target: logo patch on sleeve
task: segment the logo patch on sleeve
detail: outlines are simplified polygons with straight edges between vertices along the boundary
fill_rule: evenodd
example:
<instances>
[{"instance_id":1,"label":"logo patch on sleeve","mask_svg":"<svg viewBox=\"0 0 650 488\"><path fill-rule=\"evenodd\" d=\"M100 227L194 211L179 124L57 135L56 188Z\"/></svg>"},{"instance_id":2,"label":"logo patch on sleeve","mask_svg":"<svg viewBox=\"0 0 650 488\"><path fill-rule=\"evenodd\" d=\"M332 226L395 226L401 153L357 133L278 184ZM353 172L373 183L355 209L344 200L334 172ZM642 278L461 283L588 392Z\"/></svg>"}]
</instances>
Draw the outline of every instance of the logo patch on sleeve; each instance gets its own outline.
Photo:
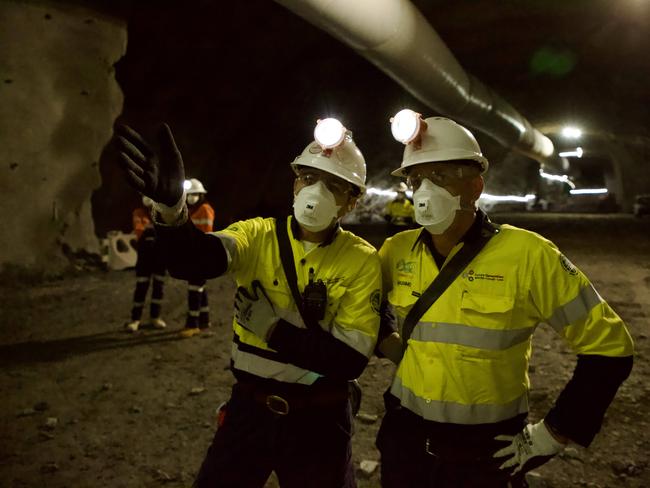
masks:
<instances>
[{"instance_id":1,"label":"logo patch on sleeve","mask_svg":"<svg viewBox=\"0 0 650 488\"><path fill-rule=\"evenodd\" d=\"M380 312L381 298L381 294L379 289L376 289L371 293L370 300L371 309L372 309L378 316Z\"/></svg>"},{"instance_id":2,"label":"logo patch on sleeve","mask_svg":"<svg viewBox=\"0 0 650 488\"><path fill-rule=\"evenodd\" d=\"M560 254L560 257L559 257L561 265L564 269L567 272L571 275L577 275L578 272L576 267L563 254Z\"/></svg>"}]
</instances>

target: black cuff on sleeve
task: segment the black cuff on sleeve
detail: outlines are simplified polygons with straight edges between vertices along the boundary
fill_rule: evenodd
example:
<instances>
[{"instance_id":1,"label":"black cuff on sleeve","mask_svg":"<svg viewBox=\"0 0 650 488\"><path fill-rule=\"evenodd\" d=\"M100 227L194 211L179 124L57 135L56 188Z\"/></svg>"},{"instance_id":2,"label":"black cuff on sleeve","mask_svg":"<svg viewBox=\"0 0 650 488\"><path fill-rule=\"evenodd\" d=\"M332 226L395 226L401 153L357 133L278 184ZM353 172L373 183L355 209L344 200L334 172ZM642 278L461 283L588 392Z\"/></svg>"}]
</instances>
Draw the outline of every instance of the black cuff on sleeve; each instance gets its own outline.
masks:
<instances>
[{"instance_id":1,"label":"black cuff on sleeve","mask_svg":"<svg viewBox=\"0 0 650 488\"><path fill-rule=\"evenodd\" d=\"M228 262L226 251L220 239L213 235L207 234L196 228L192 222L189 220L178 227L156 225L156 231L168 271L172 277L185 280L200 280L214 278L221 275L227 270Z\"/></svg>"},{"instance_id":2,"label":"black cuff on sleeve","mask_svg":"<svg viewBox=\"0 0 650 488\"><path fill-rule=\"evenodd\" d=\"M267 344L283 355L290 362L295 365L334 379L351 380L360 376L368 362L368 358L343 342L319 328L301 329L284 320L280 319L273 330Z\"/></svg>"},{"instance_id":3,"label":"black cuff on sleeve","mask_svg":"<svg viewBox=\"0 0 650 488\"><path fill-rule=\"evenodd\" d=\"M599 432L605 413L621 384L629 375L633 362L633 356L621 357L609 357L598 355L579 355L577 364L573 376L559 396L555 404L546 416L545 421L560 434L585 447L589 446L595 436Z\"/></svg>"}]
</instances>

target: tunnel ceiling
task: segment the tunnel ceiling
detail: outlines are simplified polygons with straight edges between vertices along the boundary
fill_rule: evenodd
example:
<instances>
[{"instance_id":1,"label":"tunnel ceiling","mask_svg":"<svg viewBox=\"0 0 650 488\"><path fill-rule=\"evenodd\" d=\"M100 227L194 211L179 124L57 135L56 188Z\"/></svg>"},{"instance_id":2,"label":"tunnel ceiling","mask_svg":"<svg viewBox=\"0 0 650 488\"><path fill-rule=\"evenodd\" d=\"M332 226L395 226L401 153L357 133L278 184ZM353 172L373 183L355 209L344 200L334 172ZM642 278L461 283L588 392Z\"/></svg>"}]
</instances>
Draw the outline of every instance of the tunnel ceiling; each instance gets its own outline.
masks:
<instances>
[{"instance_id":1,"label":"tunnel ceiling","mask_svg":"<svg viewBox=\"0 0 650 488\"><path fill-rule=\"evenodd\" d=\"M643 1L630 0L608 1L593 0L559 1L554 0L508 1L471 0L467 1L414 1L465 68L501 94L534 123L546 126L572 120L588 129L605 132L648 135L650 66L647 55L650 50L650 3Z\"/></svg>"},{"instance_id":2,"label":"tunnel ceiling","mask_svg":"<svg viewBox=\"0 0 650 488\"><path fill-rule=\"evenodd\" d=\"M650 49L650 2L638 0L574 0L570 2L559 0L415 0L416 5L467 70L508 99L534 123L549 125L571 119L600 131L647 135L650 128L649 102L650 64L647 60ZM203 0L149 3L105 0L78 3L94 4L96 8L116 16L141 22L148 15L155 17L163 11L183 10L182 19L189 20L194 10L197 19L209 11L213 16L213 28L238 36L250 37L250 47L254 49L257 37L281 46L281 58L301 57L305 51L291 29L284 28L294 14L261 1L218 3ZM286 73L287 78L304 75L301 64L296 62ZM316 44L338 44L327 35L315 35ZM173 28L193 30L197 27L190 22ZM262 71L273 67L259 59ZM245 62L255 62L247 55Z\"/></svg>"},{"instance_id":3,"label":"tunnel ceiling","mask_svg":"<svg viewBox=\"0 0 650 488\"><path fill-rule=\"evenodd\" d=\"M209 190L217 188L223 201L238 202L222 206L226 221L286 207L291 176L286 167L310 139L315 117L332 114L340 116L352 130L368 162L371 179L399 163L402 149L388 136L387 117L405 105L427 114L431 112L359 55L274 2L258 0L225 3L202 0L170 2L127 2L92 2L96 11L129 20L128 54L117 64L117 77L125 93L124 120L143 128L150 128L160 119L172 123L190 174L203 179ZM650 3L636 0L603 1L597 0L552 1L419 0L415 2L466 70L496 91L534 124L548 128L571 121L587 130L632 137L649 135L648 87L650 83L649 44ZM112 204L124 200L120 177L104 157L101 164L104 184L92 201L99 233L115 226ZM481 146L492 162L499 162L509 152L485 136L478 135Z\"/></svg>"}]
</instances>

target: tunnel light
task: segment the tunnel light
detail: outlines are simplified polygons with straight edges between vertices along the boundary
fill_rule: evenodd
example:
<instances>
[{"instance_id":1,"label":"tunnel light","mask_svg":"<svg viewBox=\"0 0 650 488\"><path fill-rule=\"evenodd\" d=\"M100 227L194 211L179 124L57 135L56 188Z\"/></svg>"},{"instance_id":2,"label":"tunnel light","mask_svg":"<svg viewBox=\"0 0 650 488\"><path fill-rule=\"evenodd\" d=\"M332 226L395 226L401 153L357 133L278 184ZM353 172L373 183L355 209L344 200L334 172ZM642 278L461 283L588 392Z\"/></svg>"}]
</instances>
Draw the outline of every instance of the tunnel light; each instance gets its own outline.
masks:
<instances>
[{"instance_id":1,"label":"tunnel light","mask_svg":"<svg viewBox=\"0 0 650 488\"><path fill-rule=\"evenodd\" d=\"M493 195L484 193L480 196L479 200L495 202L527 202L535 199L535 195L531 194L528 194L524 196L512 195Z\"/></svg>"},{"instance_id":2,"label":"tunnel light","mask_svg":"<svg viewBox=\"0 0 650 488\"><path fill-rule=\"evenodd\" d=\"M323 149L333 149L342 143L346 134L346 129L341 123L341 122L334 118L327 118L323 119L319 119L314 132L314 138Z\"/></svg>"},{"instance_id":3,"label":"tunnel light","mask_svg":"<svg viewBox=\"0 0 650 488\"><path fill-rule=\"evenodd\" d=\"M372 195L385 196L393 198L397 196L397 192L393 190L387 189L383 189L375 187L369 187L366 191L367 194ZM410 189L405 192L409 198L412 197L413 192Z\"/></svg>"},{"instance_id":4,"label":"tunnel light","mask_svg":"<svg viewBox=\"0 0 650 488\"><path fill-rule=\"evenodd\" d=\"M409 109L403 109L390 119L391 125L391 131L394 138L398 141L407 144L415 139L418 135L421 129L421 115Z\"/></svg>"},{"instance_id":5,"label":"tunnel light","mask_svg":"<svg viewBox=\"0 0 650 488\"><path fill-rule=\"evenodd\" d=\"M183 185L184 190L189 190L191 187L191 181L189 180L184 180Z\"/></svg>"},{"instance_id":6,"label":"tunnel light","mask_svg":"<svg viewBox=\"0 0 650 488\"><path fill-rule=\"evenodd\" d=\"M569 191L573 195L597 194L604 194L608 193L608 192L607 188L597 188L593 189L573 189Z\"/></svg>"},{"instance_id":7,"label":"tunnel light","mask_svg":"<svg viewBox=\"0 0 650 488\"><path fill-rule=\"evenodd\" d=\"M562 136L568 139L578 139L581 137L582 133L581 129L575 127L569 126L562 128Z\"/></svg>"},{"instance_id":8,"label":"tunnel light","mask_svg":"<svg viewBox=\"0 0 650 488\"><path fill-rule=\"evenodd\" d=\"M567 175L556 175L547 173L540 169L539 172L540 176L546 179L553 181L557 181L562 182L567 184L573 189L575 188L575 184L571 181Z\"/></svg>"},{"instance_id":9,"label":"tunnel light","mask_svg":"<svg viewBox=\"0 0 650 488\"><path fill-rule=\"evenodd\" d=\"M561 157L574 157L581 158L583 154L583 150L581 147L577 147L576 150L572 151L568 151L560 152L559 155Z\"/></svg>"}]
</instances>

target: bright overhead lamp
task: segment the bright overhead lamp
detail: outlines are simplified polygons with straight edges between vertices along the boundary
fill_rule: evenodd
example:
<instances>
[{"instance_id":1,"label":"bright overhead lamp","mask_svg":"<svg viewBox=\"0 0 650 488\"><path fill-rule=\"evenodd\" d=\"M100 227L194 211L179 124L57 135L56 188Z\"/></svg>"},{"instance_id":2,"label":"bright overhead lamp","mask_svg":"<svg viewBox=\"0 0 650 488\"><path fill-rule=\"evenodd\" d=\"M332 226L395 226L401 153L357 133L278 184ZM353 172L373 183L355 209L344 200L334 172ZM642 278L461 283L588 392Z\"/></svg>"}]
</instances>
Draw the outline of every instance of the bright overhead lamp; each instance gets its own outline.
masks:
<instances>
[{"instance_id":1,"label":"bright overhead lamp","mask_svg":"<svg viewBox=\"0 0 650 488\"><path fill-rule=\"evenodd\" d=\"M334 118L327 118L323 119L319 119L314 132L314 137L317 143L324 149L332 149L338 146L344 141L346 134L346 128L341 123L341 122Z\"/></svg>"},{"instance_id":2,"label":"bright overhead lamp","mask_svg":"<svg viewBox=\"0 0 650 488\"><path fill-rule=\"evenodd\" d=\"M494 195L482 193L479 199L480 201L503 202L521 202L523 203L531 201L535 199L535 195L531 194L526 194L525 196L513 195Z\"/></svg>"},{"instance_id":3,"label":"bright overhead lamp","mask_svg":"<svg viewBox=\"0 0 650 488\"><path fill-rule=\"evenodd\" d=\"M568 151L560 152L559 155L561 157L574 157L581 158L583 155L583 150L581 147L577 147L574 151Z\"/></svg>"},{"instance_id":4,"label":"bright overhead lamp","mask_svg":"<svg viewBox=\"0 0 650 488\"><path fill-rule=\"evenodd\" d=\"M390 119L391 125L391 131L394 138L398 141L407 144L416 139L420 132L422 126L421 115L409 109L403 109Z\"/></svg>"},{"instance_id":5,"label":"bright overhead lamp","mask_svg":"<svg viewBox=\"0 0 650 488\"><path fill-rule=\"evenodd\" d=\"M596 188L592 189L574 189L570 190L570 194L575 195L596 194L604 194L608 193L608 192L607 188Z\"/></svg>"},{"instance_id":6,"label":"bright overhead lamp","mask_svg":"<svg viewBox=\"0 0 650 488\"><path fill-rule=\"evenodd\" d=\"M540 169L539 172L540 176L548 180L562 182L568 184L572 189L575 188L575 184L569 179L568 175L556 175L547 173Z\"/></svg>"},{"instance_id":7,"label":"bright overhead lamp","mask_svg":"<svg viewBox=\"0 0 650 488\"><path fill-rule=\"evenodd\" d=\"M582 133L581 129L577 128L578 127L567 126L562 129L562 136L568 139L578 139L581 137Z\"/></svg>"}]
</instances>

